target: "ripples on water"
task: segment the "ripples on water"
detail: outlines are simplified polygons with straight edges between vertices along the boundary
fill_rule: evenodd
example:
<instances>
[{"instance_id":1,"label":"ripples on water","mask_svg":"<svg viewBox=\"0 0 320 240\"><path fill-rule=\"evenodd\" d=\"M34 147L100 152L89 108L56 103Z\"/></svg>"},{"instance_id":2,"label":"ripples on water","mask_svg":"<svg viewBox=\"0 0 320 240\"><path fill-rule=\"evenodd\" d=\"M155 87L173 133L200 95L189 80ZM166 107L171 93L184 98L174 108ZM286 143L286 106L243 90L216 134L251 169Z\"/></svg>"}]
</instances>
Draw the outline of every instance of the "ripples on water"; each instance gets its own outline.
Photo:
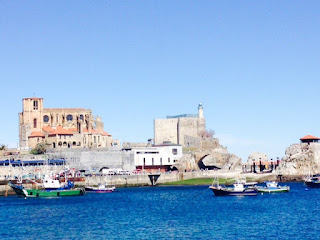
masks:
<instances>
[{"instance_id":1,"label":"ripples on water","mask_svg":"<svg viewBox=\"0 0 320 240\"><path fill-rule=\"evenodd\" d=\"M122 188L119 192L103 194L89 194L77 197L24 199L13 196L0 198L0 239L139 239L177 239L181 238L192 239L320 239L320 226L319 207L320 189L311 189L307 191L303 183L290 183L291 191L287 193L269 194L259 195L255 197L215 197L208 186Z\"/></svg>"}]
</instances>

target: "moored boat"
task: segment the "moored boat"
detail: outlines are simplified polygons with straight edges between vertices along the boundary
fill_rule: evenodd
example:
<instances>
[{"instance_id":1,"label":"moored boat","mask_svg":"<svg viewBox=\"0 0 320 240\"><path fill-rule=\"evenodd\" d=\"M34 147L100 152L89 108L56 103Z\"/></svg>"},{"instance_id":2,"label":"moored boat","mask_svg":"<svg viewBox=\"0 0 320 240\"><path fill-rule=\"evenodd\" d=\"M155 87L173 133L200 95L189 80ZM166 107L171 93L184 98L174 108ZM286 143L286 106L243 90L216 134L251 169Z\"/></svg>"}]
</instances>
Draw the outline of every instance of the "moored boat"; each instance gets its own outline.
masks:
<instances>
[{"instance_id":1,"label":"moored boat","mask_svg":"<svg viewBox=\"0 0 320 240\"><path fill-rule=\"evenodd\" d=\"M281 186L275 181L267 181L265 184L267 185L264 187L258 187L258 192L263 193L275 193L288 192L290 191L290 187L288 186Z\"/></svg>"},{"instance_id":2,"label":"moored boat","mask_svg":"<svg viewBox=\"0 0 320 240\"><path fill-rule=\"evenodd\" d=\"M33 189L26 188L22 185L16 185L9 182L9 186L13 189L18 196L23 197L51 197L70 196L75 196L84 195L86 191L82 188L67 189L53 190Z\"/></svg>"},{"instance_id":3,"label":"moored boat","mask_svg":"<svg viewBox=\"0 0 320 240\"><path fill-rule=\"evenodd\" d=\"M232 185L234 186L230 187L219 185L219 182L216 184L213 183L211 187L210 185L210 188L213 192L215 196L256 196L258 193L257 189L253 186L255 186L255 183L246 183L246 181L244 180L238 180Z\"/></svg>"},{"instance_id":4,"label":"moored boat","mask_svg":"<svg viewBox=\"0 0 320 240\"><path fill-rule=\"evenodd\" d=\"M108 187L108 186L103 184L99 184L98 187L88 186L85 187L85 190L88 192L102 193L113 192L117 191L116 187L112 186L114 187Z\"/></svg>"},{"instance_id":5,"label":"moored boat","mask_svg":"<svg viewBox=\"0 0 320 240\"><path fill-rule=\"evenodd\" d=\"M313 177L306 177L304 182L305 182L306 185L311 188L320 188L320 174L316 174L316 175L311 176Z\"/></svg>"}]
</instances>

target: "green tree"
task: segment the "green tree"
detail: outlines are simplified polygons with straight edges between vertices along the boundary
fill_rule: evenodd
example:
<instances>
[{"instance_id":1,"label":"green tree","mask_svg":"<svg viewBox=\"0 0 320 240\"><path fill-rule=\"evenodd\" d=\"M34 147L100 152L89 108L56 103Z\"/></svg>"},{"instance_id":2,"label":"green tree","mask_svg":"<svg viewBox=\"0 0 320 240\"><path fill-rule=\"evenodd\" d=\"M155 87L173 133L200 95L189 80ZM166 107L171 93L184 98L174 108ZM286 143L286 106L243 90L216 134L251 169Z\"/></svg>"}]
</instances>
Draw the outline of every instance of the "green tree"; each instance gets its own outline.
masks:
<instances>
[{"instance_id":1,"label":"green tree","mask_svg":"<svg viewBox=\"0 0 320 240\"><path fill-rule=\"evenodd\" d=\"M35 148L32 149L30 153L35 155L44 154L46 151L46 144L44 143L38 143Z\"/></svg>"},{"instance_id":2,"label":"green tree","mask_svg":"<svg viewBox=\"0 0 320 240\"><path fill-rule=\"evenodd\" d=\"M0 144L0 150L5 150L6 148L6 146L2 144L1 146Z\"/></svg>"}]
</instances>

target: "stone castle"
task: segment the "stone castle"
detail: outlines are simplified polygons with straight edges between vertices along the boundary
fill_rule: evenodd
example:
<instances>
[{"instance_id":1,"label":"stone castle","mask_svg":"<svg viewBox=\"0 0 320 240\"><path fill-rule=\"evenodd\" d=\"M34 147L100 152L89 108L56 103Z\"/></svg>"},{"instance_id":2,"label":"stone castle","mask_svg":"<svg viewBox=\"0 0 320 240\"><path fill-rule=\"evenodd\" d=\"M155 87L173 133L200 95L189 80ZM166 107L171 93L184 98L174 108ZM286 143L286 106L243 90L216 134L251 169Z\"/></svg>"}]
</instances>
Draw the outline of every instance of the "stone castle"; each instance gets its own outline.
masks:
<instances>
[{"instance_id":1,"label":"stone castle","mask_svg":"<svg viewBox=\"0 0 320 240\"><path fill-rule=\"evenodd\" d=\"M25 98L22 100L23 104L23 109L21 113L19 113L19 141L21 149L25 149L34 148L39 143L45 143L48 148L97 148L108 147L119 144L119 142L113 140L110 134L104 131L104 125L100 118L92 115L92 111L90 109L78 108L44 108L43 103L43 98L34 98Z\"/></svg>"},{"instance_id":2,"label":"stone castle","mask_svg":"<svg viewBox=\"0 0 320 240\"><path fill-rule=\"evenodd\" d=\"M198 138L202 133L206 131L205 120L203 113L203 107L201 102L198 107L198 114L185 114L174 116L169 116L165 119L154 119L154 142L157 146L157 144L161 144L165 142L169 142L180 145L184 146L188 146L188 139L193 138Z\"/></svg>"}]
</instances>

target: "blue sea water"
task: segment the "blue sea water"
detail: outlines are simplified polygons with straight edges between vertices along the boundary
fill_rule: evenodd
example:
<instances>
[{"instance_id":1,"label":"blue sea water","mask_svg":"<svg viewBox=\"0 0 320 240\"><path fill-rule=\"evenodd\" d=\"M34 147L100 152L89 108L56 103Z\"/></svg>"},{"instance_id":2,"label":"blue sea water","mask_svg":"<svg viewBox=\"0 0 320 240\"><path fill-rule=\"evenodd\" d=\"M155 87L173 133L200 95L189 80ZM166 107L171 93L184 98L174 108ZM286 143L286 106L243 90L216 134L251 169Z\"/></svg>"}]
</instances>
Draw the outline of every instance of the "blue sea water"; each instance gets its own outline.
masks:
<instances>
[{"instance_id":1,"label":"blue sea water","mask_svg":"<svg viewBox=\"0 0 320 240\"><path fill-rule=\"evenodd\" d=\"M207 186L155 187L121 188L119 192L99 194L92 193L81 196L73 197L25 199L14 196L0 198L0 239L320 239L320 189L307 189L302 183L289 183L291 189L290 193L267 194L250 197L216 197Z\"/></svg>"}]
</instances>

